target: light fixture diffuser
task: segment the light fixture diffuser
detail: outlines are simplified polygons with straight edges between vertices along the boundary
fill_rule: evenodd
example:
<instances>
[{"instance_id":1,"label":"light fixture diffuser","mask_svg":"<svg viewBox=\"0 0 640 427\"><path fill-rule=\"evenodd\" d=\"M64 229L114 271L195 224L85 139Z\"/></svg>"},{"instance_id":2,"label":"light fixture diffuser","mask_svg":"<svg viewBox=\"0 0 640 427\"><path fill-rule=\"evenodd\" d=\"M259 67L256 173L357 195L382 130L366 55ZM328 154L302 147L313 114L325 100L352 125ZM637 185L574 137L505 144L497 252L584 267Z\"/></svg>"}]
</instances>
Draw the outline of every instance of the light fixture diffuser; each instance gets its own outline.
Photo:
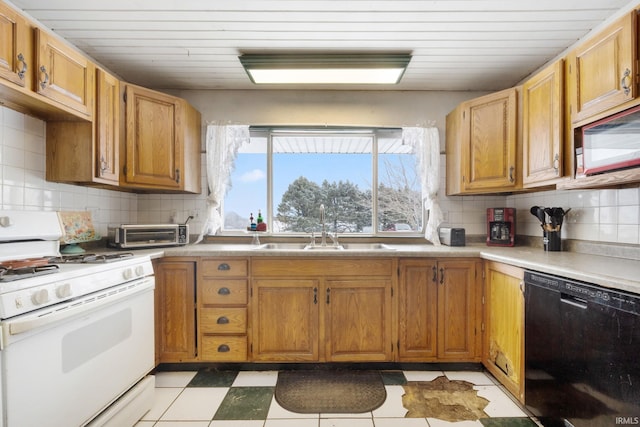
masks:
<instances>
[{"instance_id":1,"label":"light fixture diffuser","mask_svg":"<svg viewBox=\"0 0 640 427\"><path fill-rule=\"evenodd\" d=\"M256 84L397 84L402 77L411 58L408 54L305 54L243 54L239 59L252 82Z\"/></svg>"}]
</instances>

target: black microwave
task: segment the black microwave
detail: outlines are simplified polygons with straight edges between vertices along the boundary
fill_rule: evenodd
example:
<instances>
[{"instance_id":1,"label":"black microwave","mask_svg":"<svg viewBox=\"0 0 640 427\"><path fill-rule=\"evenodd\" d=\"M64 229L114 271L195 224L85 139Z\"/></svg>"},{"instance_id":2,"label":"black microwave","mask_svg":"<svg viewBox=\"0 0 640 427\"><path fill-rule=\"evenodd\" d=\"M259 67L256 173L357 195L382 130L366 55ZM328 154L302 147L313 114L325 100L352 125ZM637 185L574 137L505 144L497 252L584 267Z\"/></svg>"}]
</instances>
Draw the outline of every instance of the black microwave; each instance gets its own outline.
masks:
<instances>
[{"instance_id":1,"label":"black microwave","mask_svg":"<svg viewBox=\"0 0 640 427\"><path fill-rule=\"evenodd\" d=\"M609 171L628 168L640 165L640 105L587 125L582 128L582 149L584 172L587 176Z\"/></svg>"}]
</instances>

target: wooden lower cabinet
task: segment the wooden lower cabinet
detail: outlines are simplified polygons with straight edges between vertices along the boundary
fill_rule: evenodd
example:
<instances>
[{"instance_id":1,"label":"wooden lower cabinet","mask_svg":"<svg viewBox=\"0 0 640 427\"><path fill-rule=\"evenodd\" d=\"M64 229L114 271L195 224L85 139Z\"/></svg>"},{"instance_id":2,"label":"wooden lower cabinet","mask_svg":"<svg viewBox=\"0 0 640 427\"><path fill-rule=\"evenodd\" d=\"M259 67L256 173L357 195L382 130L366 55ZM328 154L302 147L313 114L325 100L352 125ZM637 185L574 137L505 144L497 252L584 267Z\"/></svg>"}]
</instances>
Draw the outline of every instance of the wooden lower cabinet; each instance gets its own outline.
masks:
<instances>
[{"instance_id":1,"label":"wooden lower cabinet","mask_svg":"<svg viewBox=\"0 0 640 427\"><path fill-rule=\"evenodd\" d=\"M524 270L505 264L487 261L485 265L484 349L482 360L484 365L520 402L524 403Z\"/></svg>"},{"instance_id":2,"label":"wooden lower cabinet","mask_svg":"<svg viewBox=\"0 0 640 427\"><path fill-rule=\"evenodd\" d=\"M197 304L198 314L199 360L211 362L243 362L248 360L248 343L247 334L249 321L248 316L248 268L249 262L247 258L214 258L204 257L199 259L198 268Z\"/></svg>"},{"instance_id":3,"label":"wooden lower cabinet","mask_svg":"<svg viewBox=\"0 0 640 427\"><path fill-rule=\"evenodd\" d=\"M325 285L325 357L327 361L387 361L392 360L393 349L391 331L392 322L391 283L390 279L345 279L341 280L326 280Z\"/></svg>"},{"instance_id":4,"label":"wooden lower cabinet","mask_svg":"<svg viewBox=\"0 0 640 427\"><path fill-rule=\"evenodd\" d=\"M482 264L480 260L472 259L433 260L422 258L400 259L399 264L398 355L400 361L412 361L421 362L432 361L469 362L480 361L482 343L480 330L482 310L481 302L482 288L480 280Z\"/></svg>"},{"instance_id":5,"label":"wooden lower cabinet","mask_svg":"<svg viewBox=\"0 0 640 427\"><path fill-rule=\"evenodd\" d=\"M156 359L157 363L168 362L181 362L194 361L197 355L196 346L195 278L195 261L168 258L154 263L154 267L156 287L155 293L156 301Z\"/></svg>"},{"instance_id":6,"label":"wooden lower cabinet","mask_svg":"<svg viewBox=\"0 0 640 427\"><path fill-rule=\"evenodd\" d=\"M252 261L252 300L252 356L254 361L327 361L331 362L380 361L393 361L392 314L392 291L395 259L371 259L361 260L337 258L333 260L272 259Z\"/></svg>"},{"instance_id":7,"label":"wooden lower cabinet","mask_svg":"<svg viewBox=\"0 0 640 427\"><path fill-rule=\"evenodd\" d=\"M254 279L252 283L252 304L253 319L252 326L253 336L252 341L253 359L257 361L319 361L319 328L320 284L318 280L310 279Z\"/></svg>"}]
</instances>

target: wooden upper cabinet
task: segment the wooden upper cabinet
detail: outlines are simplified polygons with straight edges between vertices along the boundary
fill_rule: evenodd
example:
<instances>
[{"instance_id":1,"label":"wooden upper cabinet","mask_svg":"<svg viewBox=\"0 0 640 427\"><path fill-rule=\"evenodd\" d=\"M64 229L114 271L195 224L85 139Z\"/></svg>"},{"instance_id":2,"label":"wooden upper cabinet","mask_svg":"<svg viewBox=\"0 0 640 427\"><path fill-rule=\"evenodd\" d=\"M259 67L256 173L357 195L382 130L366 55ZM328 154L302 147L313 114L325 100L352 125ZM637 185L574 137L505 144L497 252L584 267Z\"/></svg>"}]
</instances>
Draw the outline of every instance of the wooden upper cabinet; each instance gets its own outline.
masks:
<instances>
[{"instance_id":1,"label":"wooden upper cabinet","mask_svg":"<svg viewBox=\"0 0 640 427\"><path fill-rule=\"evenodd\" d=\"M30 27L24 18L18 13L3 3L0 3L0 78L22 87L30 88L33 74L32 51L32 38L30 35Z\"/></svg>"},{"instance_id":2,"label":"wooden upper cabinet","mask_svg":"<svg viewBox=\"0 0 640 427\"><path fill-rule=\"evenodd\" d=\"M121 185L127 187L146 188L160 190L170 190L200 193L200 137L201 133L200 114L184 100L152 90L128 84L125 87L125 111L124 172L121 176Z\"/></svg>"},{"instance_id":3,"label":"wooden upper cabinet","mask_svg":"<svg viewBox=\"0 0 640 427\"><path fill-rule=\"evenodd\" d=\"M549 184L563 176L563 113L564 70L563 61L557 61L544 69L523 84L522 94L523 98L523 151L523 186L530 187Z\"/></svg>"},{"instance_id":4,"label":"wooden upper cabinet","mask_svg":"<svg viewBox=\"0 0 640 427\"><path fill-rule=\"evenodd\" d=\"M120 123L119 80L102 69L96 69L96 97L94 121L55 121L51 120L47 122L46 145L46 179L50 181L90 185L103 185L118 186L120 165L119 154Z\"/></svg>"},{"instance_id":5,"label":"wooden upper cabinet","mask_svg":"<svg viewBox=\"0 0 640 427\"><path fill-rule=\"evenodd\" d=\"M517 88L511 88L465 102L447 116L446 154L447 168L447 195L474 194L514 191L521 187L521 183L518 153L518 123ZM454 176L455 171L459 172Z\"/></svg>"},{"instance_id":6,"label":"wooden upper cabinet","mask_svg":"<svg viewBox=\"0 0 640 427\"><path fill-rule=\"evenodd\" d=\"M633 11L619 19L592 38L575 49L567 56L568 83L574 87L570 90L573 96L571 102L572 114L572 122L578 122L589 118L596 114L608 110L635 98L638 92L637 37L637 12Z\"/></svg>"},{"instance_id":7,"label":"wooden upper cabinet","mask_svg":"<svg viewBox=\"0 0 640 427\"><path fill-rule=\"evenodd\" d=\"M97 68L95 130L95 177L117 185L119 181L119 146L120 124L120 104L119 100L120 88L120 82L116 77L111 75L100 69Z\"/></svg>"},{"instance_id":8,"label":"wooden upper cabinet","mask_svg":"<svg viewBox=\"0 0 640 427\"><path fill-rule=\"evenodd\" d=\"M36 61L37 73L36 92L84 115L89 119L92 117L94 105L94 84L95 68L94 64L81 54L69 47L60 40L36 27Z\"/></svg>"}]
</instances>

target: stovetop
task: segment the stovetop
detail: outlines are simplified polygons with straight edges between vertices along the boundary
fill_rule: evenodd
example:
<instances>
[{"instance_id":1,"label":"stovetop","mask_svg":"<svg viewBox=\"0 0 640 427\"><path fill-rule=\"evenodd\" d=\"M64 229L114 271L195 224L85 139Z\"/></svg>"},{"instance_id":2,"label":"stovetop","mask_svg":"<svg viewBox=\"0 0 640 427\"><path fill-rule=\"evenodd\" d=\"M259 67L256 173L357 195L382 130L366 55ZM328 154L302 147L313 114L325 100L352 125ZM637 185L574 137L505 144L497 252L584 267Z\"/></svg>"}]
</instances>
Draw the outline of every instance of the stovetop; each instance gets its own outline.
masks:
<instances>
[{"instance_id":1,"label":"stovetop","mask_svg":"<svg viewBox=\"0 0 640 427\"><path fill-rule=\"evenodd\" d=\"M153 269L150 258L146 255L129 254L123 257L114 258L107 255L108 261L100 260L103 254L88 254L91 256L83 261L73 260L51 264L52 274L33 275L23 279L4 281L0 281L0 319L6 318L82 296L146 276L153 276Z\"/></svg>"},{"instance_id":2,"label":"stovetop","mask_svg":"<svg viewBox=\"0 0 640 427\"><path fill-rule=\"evenodd\" d=\"M130 258L135 255L131 252L113 252L109 253L88 253L65 255L50 258L48 261L53 264L71 264L106 263L110 263Z\"/></svg>"}]
</instances>

